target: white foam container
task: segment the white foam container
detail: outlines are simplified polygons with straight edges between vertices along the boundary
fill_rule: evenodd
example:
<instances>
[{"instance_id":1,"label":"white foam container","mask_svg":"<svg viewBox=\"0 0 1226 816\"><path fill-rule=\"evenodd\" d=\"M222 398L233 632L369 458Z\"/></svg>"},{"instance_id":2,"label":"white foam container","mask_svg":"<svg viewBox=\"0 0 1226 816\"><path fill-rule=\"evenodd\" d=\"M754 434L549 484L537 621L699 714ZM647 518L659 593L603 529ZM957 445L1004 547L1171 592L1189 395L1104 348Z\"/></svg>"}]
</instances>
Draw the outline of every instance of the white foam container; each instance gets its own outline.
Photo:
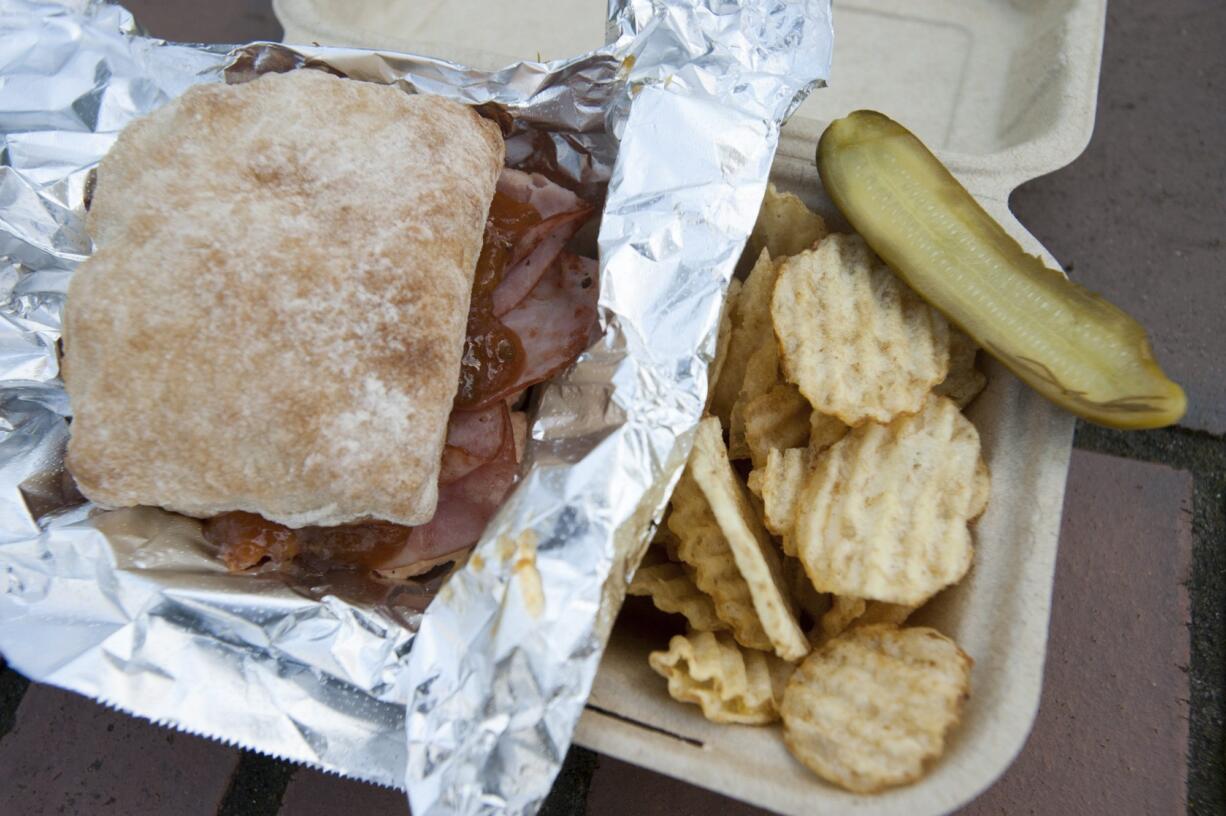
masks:
<instances>
[{"instance_id":1,"label":"white foam container","mask_svg":"<svg viewBox=\"0 0 1226 816\"><path fill-rule=\"evenodd\" d=\"M575 739L582 745L773 810L792 814L843 813L921 816L948 812L972 800L1000 776L1020 751L1033 724L1040 696L1058 534L1073 423L994 363L989 369L989 386L968 412L980 431L994 484L991 505L977 526L975 567L963 583L938 597L914 618L952 636L975 660L971 698L946 753L921 782L871 797L851 795L819 781L788 755L777 728L709 724L693 707L669 700L662 680L647 667L646 654L665 645L667 636L634 620L618 623ZM1065 166L1083 151L1092 132L1107 0L835 0L835 57L830 87L814 93L785 129L772 178L831 216L814 167L815 144L827 122L857 108L877 108L907 125L938 153L986 209L1030 251L1056 263L1008 210L1008 196L1020 183ZM273 0L288 41L390 48L453 58L477 67L494 68L516 59L565 57L602 44L603 0L417 0Z\"/></svg>"}]
</instances>

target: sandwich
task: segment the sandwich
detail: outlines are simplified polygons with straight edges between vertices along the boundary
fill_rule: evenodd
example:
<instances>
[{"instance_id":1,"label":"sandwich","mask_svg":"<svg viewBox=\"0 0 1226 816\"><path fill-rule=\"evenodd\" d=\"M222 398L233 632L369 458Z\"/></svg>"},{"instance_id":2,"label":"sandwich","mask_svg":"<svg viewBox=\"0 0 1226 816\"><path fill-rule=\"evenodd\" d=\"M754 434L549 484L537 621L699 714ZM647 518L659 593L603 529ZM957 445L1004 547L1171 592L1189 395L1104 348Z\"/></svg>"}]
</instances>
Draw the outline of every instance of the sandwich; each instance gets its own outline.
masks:
<instances>
[{"instance_id":1,"label":"sandwich","mask_svg":"<svg viewBox=\"0 0 1226 816\"><path fill-rule=\"evenodd\" d=\"M498 127L460 103L302 68L236 85L200 85L124 130L98 168L87 221L96 249L71 279L65 310L63 374L74 415L66 463L83 494L101 507L155 506L204 520L205 534L233 570L312 557L407 578L460 555L474 543L518 476L526 421L517 408L526 389L567 366L595 338L596 262L569 252L566 245L594 210L586 201L542 176L504 168L505 146Z\"/></svg>"}]
</instances>

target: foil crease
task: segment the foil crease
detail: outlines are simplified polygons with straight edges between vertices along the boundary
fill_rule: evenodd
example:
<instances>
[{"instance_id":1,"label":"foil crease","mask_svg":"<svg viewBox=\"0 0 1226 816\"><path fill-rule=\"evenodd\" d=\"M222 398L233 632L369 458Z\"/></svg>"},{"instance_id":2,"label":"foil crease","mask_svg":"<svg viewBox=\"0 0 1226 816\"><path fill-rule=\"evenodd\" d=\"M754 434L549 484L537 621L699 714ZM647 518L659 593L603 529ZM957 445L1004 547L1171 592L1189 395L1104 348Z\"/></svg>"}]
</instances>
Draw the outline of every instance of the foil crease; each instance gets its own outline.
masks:
<instances>
[{"instance_id":1,"label":"foil crease","mask_svg":"<svg viewBox=\"0 0 1226 816\"><path fill-rule=\"evenodd\" d=\"M441 60L391 52L257 43L236 47L180 45L142 36L130 13L96 0L0 0L0 653L22 673L166 724L359 779L408 788L414 813L532 812L546 794L566 752L628 579L689 449L691 430L700 413L723 293L757 211L782 121L830 68L830 0L610 0L609 45L593 53L548 63L523 62L490 74ZM602 340L538 397L524 480L490 525L476 553L421 614L433 586L408 583L371 598L342 585L271 574L230 576L200 541L198 523L149 508L100 514L77 493L62 464L71 413L59 376L58 343L64 295L74 268L93 249L83 223L92 170L125 124L201 82L241 82L263 72L319 68L480 105L505 124L510 162L548 152L552 167L590 198L608 197L600 233Z\"/></svg>"},{"instance_id":2,"label":"foil crease","mask_svg":"<svg viewBox=\"0 0 1226 816\"><path fill-rule=\"evenodd\" d=\"M609 109L608 128L621 139L599 234L604 337L572 370L545 388L533 437L531 474L494 519L468 565L445 585L426 616L408 660L408 790L414 814L533 813L543 801L565 756L625 589L692 444L692 431L702 413L723 295L756 217L784 119L828 71L832 36L827 2L630 1L610 3L609 29L629 48L627 93Z\"/></svg>"}]
</instances>

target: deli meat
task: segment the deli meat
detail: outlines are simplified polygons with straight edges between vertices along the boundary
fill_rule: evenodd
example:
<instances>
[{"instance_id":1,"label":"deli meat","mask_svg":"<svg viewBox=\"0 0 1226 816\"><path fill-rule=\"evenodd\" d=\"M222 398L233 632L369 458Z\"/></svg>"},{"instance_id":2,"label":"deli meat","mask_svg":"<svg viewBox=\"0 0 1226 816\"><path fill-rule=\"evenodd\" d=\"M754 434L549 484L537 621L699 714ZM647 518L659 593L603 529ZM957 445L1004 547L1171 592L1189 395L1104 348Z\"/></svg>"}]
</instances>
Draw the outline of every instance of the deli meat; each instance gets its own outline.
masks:
<instances>
[{"instance_id":1,"label":"deli meat","mask_svg":"<svg viewBox=\"0 0 1226 816\"><path fill-rule=\"evenodd\" d=\"M528 173L510 168L504 168L496 184L496 192L514 201L529 204L538 212L541 219L549 219L558 214L585 208L590 209L590 205L576 194L536 173Z\"/></svg>"},{"instance_id":2,"label":"deli meat","mask_svg":"<svg viewBox=\"0 0 1226 816\"><path fill-rule=\"evenodd\" d=\"M382 571L395 571L398 578L419 574L444 561L452 560L465 550L473 546L517 479L520 466L515 457L514 439L508 418L500 449L494 458L455 481L440 485L438 502L434 518L426 524L412 528L402 550L374 567Z\"/></svg>"},{"instance_id":3,"label":"deli meat","mask_svg":"<svg viewBox=\"0 0 1226 816\"><path fill-rule=\"evenodd\" d=\"M331 527L288 528L249 513L228 513L205 521L205 537L217 544L228 567L240 571L264 564L277 569L298 560L372 570L383 578L400 579L422 574L437 565L455 560L474 545L518 478L527 417L508 408L525 389L553 376L570 364L597 336L598 267L595 261L570 252L566 245L593 214L593 208L577 195L539 175L504 168L491 206L473 288L461 374L441 460L436 511L429 522L413 527L374 521Z\"/></svg>"},{"instance_id":4,"label":"deli meat","mask_svg":"<svg viewBox=\"0 0 1226 816\"><path fill-rule=\"evenodd\" d=\"M503 279L493 293L493 311L496 316L504 315L522 301L532 290L563 251L567 243L589 218L591 211L587 206L583 209L558 214L529 229L512 253L510 263Z\"/></svg>"},{"instance_id":5,"label":"deli meat","mask_svg":"<svg viewBox=\"0 0 1226 816\"><path fill-rule=\"evenodd\" d=\"M517 307L503 317L504 324L516 333L523 345L525 362L524 370L509 393L553 376L572 362L592 342L592 335L597 323L598 279L598 265L594 260L563 252L549 272Z\"/></svg>"}]
</instances>

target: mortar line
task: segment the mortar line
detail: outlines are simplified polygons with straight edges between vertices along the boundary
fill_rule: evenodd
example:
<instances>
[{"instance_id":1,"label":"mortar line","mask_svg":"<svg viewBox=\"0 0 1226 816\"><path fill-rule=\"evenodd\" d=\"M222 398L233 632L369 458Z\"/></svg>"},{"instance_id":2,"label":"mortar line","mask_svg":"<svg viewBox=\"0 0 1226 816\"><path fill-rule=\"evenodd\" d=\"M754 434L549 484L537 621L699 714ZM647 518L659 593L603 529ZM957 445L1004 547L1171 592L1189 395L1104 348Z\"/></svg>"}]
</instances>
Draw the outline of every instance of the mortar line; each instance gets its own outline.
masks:
<instances>
[{"instance_id":1,"label":"mortar line","mask_svg":"<svg viewBox=\"0 0 1226 816\"><path fill-rule=\"evenodd\" d=\"M230 779L230 784L217 811L217 816L271 816L279 812L289 782L300 766L251 751L243 751L238 764Z\"/></svg>"},{"instance_id":2,"label":"mortar line","mask_svg":"<svg viewBox=\"0 0 1226 816\"><path fill-rule=\"evenodd\" d=\"M4 738L15 727L18 708L31 682L13 669L0 658L0 739Z\"/></svg>"}]
</instances>

